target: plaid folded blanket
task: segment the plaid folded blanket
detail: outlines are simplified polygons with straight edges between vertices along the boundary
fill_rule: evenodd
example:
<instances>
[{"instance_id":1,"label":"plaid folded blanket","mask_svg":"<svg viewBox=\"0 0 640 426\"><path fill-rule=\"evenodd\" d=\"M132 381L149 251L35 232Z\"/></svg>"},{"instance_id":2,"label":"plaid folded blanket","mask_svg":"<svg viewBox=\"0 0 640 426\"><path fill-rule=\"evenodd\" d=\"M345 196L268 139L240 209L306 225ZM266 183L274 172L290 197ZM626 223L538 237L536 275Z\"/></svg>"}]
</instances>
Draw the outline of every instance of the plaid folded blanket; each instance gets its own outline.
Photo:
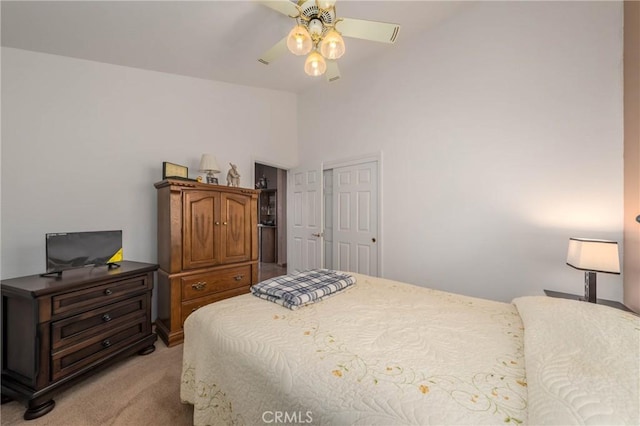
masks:
<instances>
[{"instance_id":1,"label":"plaid folded blanket","mask_svg":"<svg viewBox=\"0 0 640 426\"><path fill-rule=\"evenodd\" d=\"M256 284L251 287L251 292L256 296L276 303L293 310L306 305L317 302L338 292L354 284L356 280L354 277L348 274L326 269L316 269L301 272L295 275L285 275L269 279Z\"/></svg>"}]
</instances>

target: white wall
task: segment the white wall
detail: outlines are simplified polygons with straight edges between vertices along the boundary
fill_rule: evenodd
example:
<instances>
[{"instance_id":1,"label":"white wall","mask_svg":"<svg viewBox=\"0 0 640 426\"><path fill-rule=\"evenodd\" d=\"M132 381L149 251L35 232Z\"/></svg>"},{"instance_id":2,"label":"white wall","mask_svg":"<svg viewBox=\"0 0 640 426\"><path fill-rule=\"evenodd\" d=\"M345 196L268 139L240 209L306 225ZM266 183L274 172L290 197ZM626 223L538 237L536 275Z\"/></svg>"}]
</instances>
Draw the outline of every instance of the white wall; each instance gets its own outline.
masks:
<instances>
[{"instance_id":1,"label":"white wall","mask_svg":"<svg viewBox=\"0 0 640 426\"><path fill-rule=\"evenodd\" d=\"M382 189L383 205L383 276L445 290L506 301L520 295L542 294L544 288L579 294L583 293L583 273L565 265L568 237L608 238L622 242L622 4L617 2L480 2L411 41L400 38L386 56L373 60L369 69L343 71L342 79L299 96L300 161L334 160L377 151L383 151ZM622 281L619 275L598 274L598 297L622 300ZM322 117L323 132L306 131L315 128Z\"/></svg>"},{"instance_id":2,"label":"white wall","mask_svg":"<svg viewBox=\"0 0 640 426\"><path fill-rule=\"evenodd\" d=\"M197 177L200 154L214 153L223 172L217 176L224 182L229 161L237 164L241 175L241 186L253 188L252 158L256 156L284 164L297 162L296 130L289 125L297 117L297 102L295 94L209 81L2 47L2 95L1 234L2 252L0 277L5 278L45 272L45 232L123 229L124 259L156 263L156 191L153 184L161 180L163 160L188 166L191 177Z\"/></svg>"}]
</instances>

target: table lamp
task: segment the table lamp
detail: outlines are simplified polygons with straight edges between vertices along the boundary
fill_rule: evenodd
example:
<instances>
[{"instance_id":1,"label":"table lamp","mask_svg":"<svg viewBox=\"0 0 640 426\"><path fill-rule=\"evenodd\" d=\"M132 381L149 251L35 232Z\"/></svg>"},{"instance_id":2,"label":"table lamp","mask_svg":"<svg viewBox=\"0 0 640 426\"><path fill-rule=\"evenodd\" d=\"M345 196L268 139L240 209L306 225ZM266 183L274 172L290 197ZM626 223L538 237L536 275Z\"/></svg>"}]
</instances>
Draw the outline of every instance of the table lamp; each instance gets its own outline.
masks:
<instances>
[{"instance_id":1,"label":"table lamp","mask_svg":"<svg viewBox=\"0 0 640 426\"><path fill-rule=\"evenodd\" d=\"M211 154L202 154L199 170L207 173L206 177L207 183L212 184L218 184L218 179L213 175L220 172L215 156Z\"/></svg>"},{"instance_id":2,"label":"table lamp","mask_svg":"<svg viewBox=\"0 0 640 426\"><path fill-rule=\"evenodd\" d=\"M596 272L607 273L620 274L620 270L618 248L617 242L606 240L578 238L570 238L566 264L577 269L585 271L585 285L584 289L585 293L584 300L592 303L596 303Z\"/></svg>"}]
</instances>

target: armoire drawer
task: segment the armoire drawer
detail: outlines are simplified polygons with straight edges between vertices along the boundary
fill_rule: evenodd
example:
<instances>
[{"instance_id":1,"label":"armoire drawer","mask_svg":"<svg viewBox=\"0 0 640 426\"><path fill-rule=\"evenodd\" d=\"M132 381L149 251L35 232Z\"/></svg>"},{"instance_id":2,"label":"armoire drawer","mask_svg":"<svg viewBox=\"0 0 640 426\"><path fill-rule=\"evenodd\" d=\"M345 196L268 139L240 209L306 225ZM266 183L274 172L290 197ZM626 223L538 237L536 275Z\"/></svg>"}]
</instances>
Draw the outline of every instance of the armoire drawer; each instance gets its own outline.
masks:
<instances>
[{"instance_id":1,"label":"armoire drawer","mask_svg":"<svg viewBox=\"0 0 640 426\"><path fill-rule=\"evenodd\" d=\"M58 380L68 375L76 372L94 363L103 359L110 354L117 351L142 338L150 333L150 322L146 315L136 319L111 328L106 332L84 340L75 345L70 346L58 351L53 351L51 359L51 375L52 380Z\"/></svg>"},{"instance_id":2,"label":"armoire drawer","mask_svg":"<svg viewBox=\"0 0 640 426\"><path fill-rule=\"evenodd\" d=\"M206 296L217 293L239 288L248 288L251 284L251 265L246 265L221 269L204 273L186 276L181 278L182 290L182 300L186 301Z\"/></svg>"},{"instance_id":3,"label":"armoire drawer","mask_svg":"<svg viewBox=\"0 0 640 426\"><path fill-rule=\"evenodd\" d=\"M52 299L52 315L79 313L91 308L101 306L126 297L129 297L137 292L141 293L152 289L152 283L147 280L146 275L129 279L104 284L54 296Z\"/></svg>"},{"instance_id":4,"label":"armoire drawer","mask_svg":"<svg viewBox=\"0 0 640 426\"><path fill-rule=\"evenodd\" d=\"M250 291L250 285L248 284L242 287L216 293L212 295L196 299L191 300L187 302L183 302L181 306L181 326L183 325L185 320L191 313L204 306L227 298L247 293Z\"/></svg>"},{"instance_id":5,"label":"armoire drawer","mask_svg":"<svg viewBox=\"0 0 640 426\"><path fill-rule=\"evenodd\" d=\"M78 315L72 316L52 323L51 328L52 347L54 351L64 347L85 340L91 336L96 334L103 333L109 329L118 326L123 323L130 323L134 321L136 317L143 316L147 313L149 300L149 296L147 293L126 300L91 310Z\"/></svg>"}]
</instances>

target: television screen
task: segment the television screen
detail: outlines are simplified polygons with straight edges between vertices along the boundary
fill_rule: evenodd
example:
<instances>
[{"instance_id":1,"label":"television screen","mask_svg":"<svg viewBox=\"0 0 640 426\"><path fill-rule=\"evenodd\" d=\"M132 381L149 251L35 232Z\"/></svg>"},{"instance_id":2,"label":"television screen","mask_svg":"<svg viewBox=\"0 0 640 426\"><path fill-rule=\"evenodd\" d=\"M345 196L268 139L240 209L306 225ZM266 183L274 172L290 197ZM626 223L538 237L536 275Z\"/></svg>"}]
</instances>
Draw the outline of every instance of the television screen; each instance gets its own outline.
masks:
<instances>
[{"instance_id":1,"label":"television screen","mask_svg":"<svg viewBox=\"0 0 640 426\"><path fill-rule=\"evenodd\" d=\"M97 266L111 264L123 260L122 241L122 230L111 231L75 232L63 233L46 233L46 265L47 273L59 272L67 269L78 268L91 265Z\"/></svg>"}]
</instances>

